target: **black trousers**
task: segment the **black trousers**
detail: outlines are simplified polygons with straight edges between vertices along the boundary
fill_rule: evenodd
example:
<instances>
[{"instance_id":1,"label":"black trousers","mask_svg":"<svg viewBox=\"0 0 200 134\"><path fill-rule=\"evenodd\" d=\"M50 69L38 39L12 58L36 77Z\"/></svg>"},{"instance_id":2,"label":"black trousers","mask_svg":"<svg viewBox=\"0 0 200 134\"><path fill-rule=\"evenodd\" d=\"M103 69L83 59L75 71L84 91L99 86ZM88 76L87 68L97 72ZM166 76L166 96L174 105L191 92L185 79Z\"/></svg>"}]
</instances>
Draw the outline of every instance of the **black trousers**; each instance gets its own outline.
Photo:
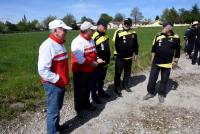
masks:
<instances>
[{"instance_id":1,"label":"black trousers","mask_svg":"<svg viewBox=\"0 0 200 134\"><path fill-rule=\"evenodd\" d=\"M166 96L166 91L167 83L169 79L171 69L169 68L158 67L157 65L153 64L152 65L150 73L149 80L147 87L147 91L151 94L154 94L155 96L156 92L156 88L155 90L157 80L159 75L159 72L161 72L161 81L159 87L158 94L165 96Z\"/></svg>"},{"instance_id":2,"label":"black trousers","mask_svg":"<svg viewBox=\"0 0 200 134\"><path fill-rule=\"evenodd\" d=\"M126 59L118 58L117 56L115 63L115 70L114 85L116 90L119 86L120 88L121 79L120 79L122 72L123 70L124 72L123 83L123 87L128 87L128 85L131 73L132 61L132 59L124 60Z\"/></svg>"},{"instance_id":3,"label":"black trousers","mask_svg":"<svg viewBox=\"0 0 200 134\"><path fill-rule=\"evenodd\" d=\"M196 64L197 61L198 65L200 65L200 55L198 56L198 53L200 52L200 44L195 44L194 54L192 58L192 64ZM198 56L198 57L197 56Z\"/></svg>"},{"instance_id":4,"label":"black trousers","mask_svg":"<svg viewBox=\"0 0 200 134\"><path fill-rule=\"evenodd\" d=\"M89 96L90 98L90 90L92 89L90 89L92 82L93 73L78 72L74 72L73 74L73 78L74 94L74 100L75 110L78 112L82 111L84 106L89 105L90 103Z\"/></svg>"},{"instance_id":5,"label":"black trousers","mask_svg":"<svg viewBox=\"0 0 200 134\"><path fill-rule=\"evenodd\" d=\"M97 67L94 72L92 86L92 98L98 97L97 96L96 92L98 91L98 93L100 93L104 92L103 88L104 84L104 82L106 75L107 71L107 67Z\"/></svg>"}]
</instances>

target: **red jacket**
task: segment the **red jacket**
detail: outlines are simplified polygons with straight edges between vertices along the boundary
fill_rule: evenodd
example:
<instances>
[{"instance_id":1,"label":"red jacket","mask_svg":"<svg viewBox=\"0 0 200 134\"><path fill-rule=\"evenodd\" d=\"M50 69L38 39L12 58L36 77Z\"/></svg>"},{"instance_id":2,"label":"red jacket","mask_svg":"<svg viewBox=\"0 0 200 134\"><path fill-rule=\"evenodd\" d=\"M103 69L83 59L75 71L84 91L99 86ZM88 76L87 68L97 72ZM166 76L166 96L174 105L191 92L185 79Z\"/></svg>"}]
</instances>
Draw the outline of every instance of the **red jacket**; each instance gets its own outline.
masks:
<instances>
[{"instance_id":1,"label":"red jacket","mask_svg":"<svg viewBox=\"0 0 200 134\"><path fill-rule=\"evenodd\" d=\"M65 42L61 40L60 40L53 35L50 35L48 39L42 43L39 50L38 69L40 75L42 79L42 82L48 82L56 85L60 87L65 87L69 82L69 76L68 59L68 55L63 43Z\"/></svg>"},{"instance_id":2,"label":"red jacket","mask_svg":"<svg viewBox=\"0 0 200 134\"><path fill-rule=\"evenodd\" d=\"M84 38L82 35L78 35L72 42L71 47L71 55L72 71L75 72L81 71L84 72L91 72L93 71L95 67L87 63L91 62L96 61L96 53L95 44L93 40L91 38L89 39Z\"/></svg>"}]
</instances>

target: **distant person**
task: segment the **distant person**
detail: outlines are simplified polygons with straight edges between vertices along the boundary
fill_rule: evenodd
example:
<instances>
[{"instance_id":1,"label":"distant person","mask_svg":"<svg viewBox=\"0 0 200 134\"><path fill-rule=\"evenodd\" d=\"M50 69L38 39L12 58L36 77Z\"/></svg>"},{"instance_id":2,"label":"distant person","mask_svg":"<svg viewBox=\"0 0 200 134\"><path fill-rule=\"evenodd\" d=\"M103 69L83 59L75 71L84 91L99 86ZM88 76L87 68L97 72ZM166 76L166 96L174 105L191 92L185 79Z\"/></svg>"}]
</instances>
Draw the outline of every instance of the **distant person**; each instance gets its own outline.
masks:
<instances>
[{"instance_id":1,"label":"distant person","mask_svg":"<svg viewBox=\"0 0 200 134\"><path fill-rule=\"evenodd\" d=\"M103 88L104 84L104 79L105 79L108 67L108 65L110 62L110 53L109 38L107 34L106 35L107 27L107 22L104 21L106 20L100 19L97 23L97 30L92 37L95 42L96 49L97 53L97 59L101 58L104 62L101 64L99 64L95 70L94 77L92 92L92 97L93 101L100 105L101 101L99 98L100 97L110 98L110 95L105 92Z\"/></svg>"},{"instance_id":2,"label":"distant person","mask_svg":"<svg viewBox=\"0 0 200 134\"><path fill-rule=\"evenodd\" d=\"M163 25L163 29L161 33L156 34L155 38L153 42L152 51L152 64L150 73L149 80L147 87L148 94L142 99L147 100L155 96L156 94L156 90L155 88L159 73L161 72L161 82L159 86L158 94L159 102L162 103L164 102L164 98L166 97L166 93L167 83L169 79L171 68L175 68L177 66L178 60L180 56L180 41L179 36L172 31L173 25L171 22L165 22Z\"/></svg>"},{"instance_id":3,"label":"distant person","mask_svg":"<svg viewBox=\"0 0 200 134\"><path fill-rule=\"evenodd\" d=\"M194 66L197 62L198 65L200 65L200 26L198 21L194 21L193 23L195 26L194 25L195 29L196 39L195 41L194 52L192 59L192 63Z\"/></svg>"},{"instance_id":4,"label":"distant person","mask_svg":"<svg viewBox=\"0 0 200 134\"><path fill-rule=\"evenodd\" d=\"M71 59L73 76L74 96L75 111L76 111L78 117L82 118L84 117L83 110L93 111L97 108L91 104L89 99L90 97L91 85L93 81L94 69L100 64L104 62L100 59L97 60L96 50L95 48L95 44L92 38L92 36L94 32L95 29L96 31L96 26L93 26L90 22L86 21L81 24L80 29L80 34L74 39L73 40L71 46Z\"/></svg>"},{"instance_id":5,"label":"distant person","mask_svg":"<svg viewBox=\"0 0 200 134\"><path fill-rule=\"evenodd\" d=\"M64 46L65 38L66 34L67 36L67 31L72 29L72 28L66 25L63 21L59 20L54 20L49 23L49 28L51 33L47 39L42 43L39 49L38 67L38 71L48 98L47 99L47 133L49 134L53 134L57 133L60 129L59 120L60 122L60 111L62 107L63 103L64 96L65 90L65 86L69 83L69 79L68 74L69 76L68 63L68 55L66 50Z\"/></svg>"},{"instance_id":6,"label":"distant person","mask_svg":"<svg viewBox=\"0 0 200 134\"><path fill-rule=\"evenodd\" d=\"M186 56L190 59L192 59L192 51L193 53L196 38L195 29L195 25L197 24L192 23L194 24L191 24L185 32L184 36L185 42L185 50Z\"/></svg>"},{"instance_id":7,"label":"distant person","mask_svg":"<svg viewBox=\"0 0 200 134\"><path fill-rule=\"evenodd\" d=\"M137 35L135 31L131 29L132 25L132 20L129 18L127 18L123 20L123 26L117 30L115 32L113 38L114 47L115 49L114 54L116 58L115 59L115 68L114 85L115 91L118 96L122 96L121 90L124 89L128 92L131 92L131 90L129 86L130 74L131 76L132 61L133 59L136 60L138 53L138 44ZM120 84L121 83L121 79L120 78L123 70L124 72L123 82L122 89Z\"/></svg>"}]
</instances>

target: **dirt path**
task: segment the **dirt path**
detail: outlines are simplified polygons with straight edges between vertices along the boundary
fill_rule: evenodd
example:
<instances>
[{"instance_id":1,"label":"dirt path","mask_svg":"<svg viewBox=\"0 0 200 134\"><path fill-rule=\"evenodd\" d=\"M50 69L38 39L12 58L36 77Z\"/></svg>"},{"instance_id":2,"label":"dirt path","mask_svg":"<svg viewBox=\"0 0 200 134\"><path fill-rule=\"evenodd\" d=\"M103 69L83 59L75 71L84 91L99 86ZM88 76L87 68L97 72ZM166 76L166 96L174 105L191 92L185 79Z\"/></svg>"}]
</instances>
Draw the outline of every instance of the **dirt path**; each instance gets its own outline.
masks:
<instances>
[{"instance_id":1,"label":"dirt path","mask_svg":"<svg viewBox=\"0 0 200 134\"><path fill-rule=\"evenodd\" d=\"M116 97L112 90L112 86L107 86L107 92L112 93L112 98L108 100L103 100L103 104L99 105L97 111L88 113L86 111L86 119L78 120L75 116L75 112L73 109L73 104L72 100L67 100L61 112L61 124L66 124L71 126L62 133L85 134L120 134L124 133L149 134L166 134L200 134L200 67L196 65L191 65L189 60L182 56L179 62L180 68L172 71L171 74L171 79L168 86L169 92L166 99L165 98L165 103L161 104L158 102L158 98L157 96L147 101L141 100L146 93L146 87L148 80L149 75L149 71L143 72L133 76L131 81L132 89L131 93L125 92L127 91L122 91L123 97ZM7 129L2 130L2 133L9 133L38 134L45 133L45 113L35 113L32 119L27 122L23 123L18 123L18 126L7 127ZM23 122L21 119L19 122Z\"/></svg>"}]
</instances>

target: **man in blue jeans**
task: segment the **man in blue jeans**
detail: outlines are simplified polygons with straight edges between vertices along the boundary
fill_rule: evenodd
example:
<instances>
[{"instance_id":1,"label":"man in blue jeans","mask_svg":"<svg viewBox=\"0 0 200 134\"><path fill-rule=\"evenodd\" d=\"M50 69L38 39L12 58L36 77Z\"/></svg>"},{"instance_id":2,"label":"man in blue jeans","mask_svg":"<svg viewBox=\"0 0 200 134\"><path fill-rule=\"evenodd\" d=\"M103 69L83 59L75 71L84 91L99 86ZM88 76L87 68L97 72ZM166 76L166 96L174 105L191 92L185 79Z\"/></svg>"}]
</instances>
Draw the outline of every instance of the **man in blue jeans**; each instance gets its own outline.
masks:
<instances>
[{"instance_id":1,"label":"man in blue jeans","mask_svg":"<svg viewBox=\"0 0 200 134\"><path fill-rule=\"evenodd\" d=\"M65 86L69 83L69 79L68 74L69 76L68 65L68 55L66 50L64 46L65 38L67 31L72 29L72 28L66 25L63 21L59 20L54 20L49 23L49 28L51 33L47 39L42 43L39 49L38 66L38 71L48 98L47 99L47 133L49 134L53 134L58 132L61 128L59 124L60 118L60 111L62 107L63 103L64 96L65 90Z\"/></svg>"}]
</instances>

